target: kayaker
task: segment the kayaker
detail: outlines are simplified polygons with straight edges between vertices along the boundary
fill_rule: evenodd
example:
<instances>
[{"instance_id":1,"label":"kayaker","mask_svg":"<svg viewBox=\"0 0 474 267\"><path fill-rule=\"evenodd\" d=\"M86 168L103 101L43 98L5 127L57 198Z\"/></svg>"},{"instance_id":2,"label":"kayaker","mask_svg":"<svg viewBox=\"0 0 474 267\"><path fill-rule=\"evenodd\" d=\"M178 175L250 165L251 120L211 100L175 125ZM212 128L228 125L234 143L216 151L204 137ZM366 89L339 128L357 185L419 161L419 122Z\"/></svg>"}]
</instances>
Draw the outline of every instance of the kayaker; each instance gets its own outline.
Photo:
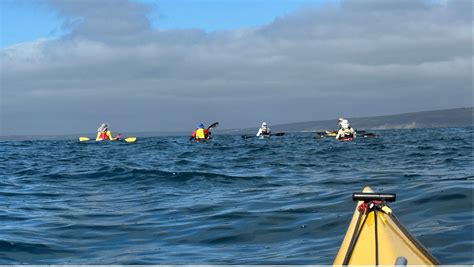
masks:
<instances>
[{"instance_id":1,"label":"kayaker","mask_svg":"<svg viewBox=\"0 0 474 267\"><path fill-rule=\"evenodd\" d=\"M271 133L270 129L267 124L266 122L263 122L256 135L257 137L260 136L269 136Z\"/></svg>"},{"instance_id":2,"label":"kayaker","mask_svg":"<svg viewBox=\"0 0 474 267\"><path fill-rule=\"evenodd\" d=\"M110 132L108 123L102 123L102 125L98 128L97 132L96 141L109 140L116 140L119 138L113 138L111 132Z\"/></svg>"},{"instance_id":3,"label":"kayaker","mask_svg":"<svg viewBox=\"0 0 474 267\"><path fill-rule=\"evenodd\" d=\"M337 133L336 137L336 141L337 140L354 139L356 137L356 133L352 127L351 127L349 122L348 121L348 120L343 119L340 124L340 128Z\"/></svg>"},{"instance_id":4,"label":"kayaker","mask_svg":"<svg viewBox=\"0 0 474 267\"><path fill-rule=\"evenodd\" d=\"M343 120L344 122L344 118L340 117L342 118L338 118L338 129L342 128L341 127L341 124Z\"/></svg>"},{"instance_id":5,"label":"kayaker","mask_svg":"<svg viewBox=\"0 0 474 267\"><path fill-rule=\"evenodd\" d=\"M210 131L208 131L205 127L203 123L199 123L196 128L192 134L192 138L194 138L194 140L202 140L209 139L210 137Z\"/></svg>"}]
</instances>

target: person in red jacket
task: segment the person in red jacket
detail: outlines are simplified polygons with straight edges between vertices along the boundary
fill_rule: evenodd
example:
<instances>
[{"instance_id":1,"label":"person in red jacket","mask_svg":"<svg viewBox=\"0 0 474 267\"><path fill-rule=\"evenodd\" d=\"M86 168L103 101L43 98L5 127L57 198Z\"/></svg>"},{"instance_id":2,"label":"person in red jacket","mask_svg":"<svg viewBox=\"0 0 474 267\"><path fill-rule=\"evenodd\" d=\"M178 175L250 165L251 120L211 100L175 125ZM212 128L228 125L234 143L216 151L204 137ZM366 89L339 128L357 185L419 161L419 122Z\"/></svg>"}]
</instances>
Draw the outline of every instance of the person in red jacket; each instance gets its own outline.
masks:
<instances>
[{"instance_id":1,"label":"person in red jacket","mask_svg":"<svg viewBox=\"0 0 474 267\"><path fill-rule=\"evenodd\" d=\"M120 135L114 138L110 132L108 123L102 123L102 125L98 128L97 132L96 141L109 140L118 140Z\"/></svg>"}]
</instances>

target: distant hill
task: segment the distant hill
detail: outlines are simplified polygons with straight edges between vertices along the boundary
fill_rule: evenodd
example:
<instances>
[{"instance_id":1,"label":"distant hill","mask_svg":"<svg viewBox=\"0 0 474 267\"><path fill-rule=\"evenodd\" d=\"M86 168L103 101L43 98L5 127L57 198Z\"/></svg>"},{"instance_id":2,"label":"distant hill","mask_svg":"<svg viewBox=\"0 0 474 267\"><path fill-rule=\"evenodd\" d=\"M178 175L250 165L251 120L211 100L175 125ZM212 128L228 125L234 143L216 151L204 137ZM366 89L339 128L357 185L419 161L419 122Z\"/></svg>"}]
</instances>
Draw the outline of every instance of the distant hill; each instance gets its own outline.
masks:
<instances>
[{"instance_id":1,"label":"distant hill","mask_svg":"<svg viewBox=\"0 0 474 267\"><path fill-rule=\"evenodd\" d=\"M464 127L473 126L474 109L472 107L468 108L461 108L441 110L407 113L392 115L371 117L355 118L347 118L350 122L352 127L356 129L373 130L398 129L431 128L460 127ZM337 118L329 120L313 121L275 125L271 125L272 132L311 132L327 130L334 130L337 126ZM257 127L244 129L223 131L229 133L242 133L255 132Z\"/></svg>"}]
</instances>

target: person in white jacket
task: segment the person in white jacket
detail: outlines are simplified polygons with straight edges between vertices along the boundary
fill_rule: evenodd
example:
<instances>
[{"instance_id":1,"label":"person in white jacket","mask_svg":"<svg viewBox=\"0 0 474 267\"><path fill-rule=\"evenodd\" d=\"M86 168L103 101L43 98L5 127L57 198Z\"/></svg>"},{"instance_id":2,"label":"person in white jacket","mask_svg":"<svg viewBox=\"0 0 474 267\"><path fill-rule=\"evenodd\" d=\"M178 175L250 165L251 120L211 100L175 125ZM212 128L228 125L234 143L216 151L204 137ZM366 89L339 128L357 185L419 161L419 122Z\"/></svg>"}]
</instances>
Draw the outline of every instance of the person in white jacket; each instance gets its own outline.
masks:
<instances>
[{"instance_id":1,"label":"person in white jacket","mask_svg":"<svg viewBox=\"0 0 474 267\"><path fill-rule=\"evenodd\" d=\"M343 119L340 124L340 128L337 133L336 138L336 140L352 139L356 138L356 133L352 127L350 125L348 121L348 120Z\"/></svg>"},{"instance_id":2,"label":"person in white jacket","mask_svg":"<svg viewBox=\"0 0 474 267\"><path fill-rule=\"evenodd\" d=\"M341 124L344 120L344 118L340 117L342 118L338 118L338 124L337 122L338 127L338 131L341 127Z\"/></svg>"},{"instance_id":3,"label":"person in white jacket","mask_svg":"<svg viewBox=\"0 0 474 267\"><path fill-rule=\"evenodd\" d=\"M257 137L262 136L269 136L271 133L270 128L268 126L266 122L263 122L256 135Z\"/></svg>"}]
</instances>

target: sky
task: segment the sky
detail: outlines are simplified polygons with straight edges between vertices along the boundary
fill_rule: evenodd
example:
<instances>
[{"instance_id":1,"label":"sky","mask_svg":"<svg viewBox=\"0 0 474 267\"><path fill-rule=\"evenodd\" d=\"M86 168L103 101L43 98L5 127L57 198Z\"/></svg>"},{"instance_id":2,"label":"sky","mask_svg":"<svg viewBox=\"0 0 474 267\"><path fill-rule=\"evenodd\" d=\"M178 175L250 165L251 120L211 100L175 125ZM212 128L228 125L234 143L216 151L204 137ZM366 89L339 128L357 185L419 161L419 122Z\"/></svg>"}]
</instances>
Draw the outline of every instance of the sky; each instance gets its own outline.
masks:
<instances>
[{"instance_id":1,"label":"sky","mask_svg":"<svg viewBox=\"0 0 474 267\"><path fill-rule=\"evenodd\" d=\"M0 135L26 135L92 133L104 122L109 122L112 132L163 131L191 131L199 121L208 124L218 120L224 129L259 126L262 121L275 124L346 117L360 117L473 106L472 71L472 0L363 0L314 1L304 0L83 0L0 0L1 15L0 66Z\"/></svg>"}]
</instances>

